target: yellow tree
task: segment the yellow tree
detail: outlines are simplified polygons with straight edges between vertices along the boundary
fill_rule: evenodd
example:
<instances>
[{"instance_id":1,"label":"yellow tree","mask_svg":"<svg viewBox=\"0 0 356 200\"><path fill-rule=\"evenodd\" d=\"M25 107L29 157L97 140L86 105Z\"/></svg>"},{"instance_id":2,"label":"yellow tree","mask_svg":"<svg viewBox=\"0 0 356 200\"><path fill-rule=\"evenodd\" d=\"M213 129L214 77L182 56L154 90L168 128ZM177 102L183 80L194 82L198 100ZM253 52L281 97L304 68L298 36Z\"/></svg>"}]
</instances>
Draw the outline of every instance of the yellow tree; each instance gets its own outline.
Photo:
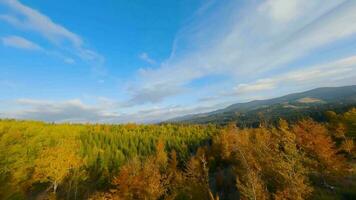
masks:
<instances>
[{"instance_id":1,"label":"yellow tree","mask_svg":"<svg viewBox=\"0 0 356 200\"><path fill-rule=\"evenodd\" d=\"M347 112L343 114L343 121L345 122L347 129L347 136L352 137L356 137L356 108L353 108Z\"/></svg>"},{"instance_id":2,"label":"yellow tree","mask_svg":"<svg viewBox=\"0 0 356 200\"><path fill-rule=\"evenodd\" d=\"M342 157L337 154L337 150L331 138L328 133L328 131L324 125L317 123L310 119L306 119L299 122L293 126L293 131L296 135L296 141L299 146L303 152L305 152L312 162L311 168L319 172L323 176L327 175L331 173L338 172L344 168L344 161Z\"/></svg>"},{"instance_id":3,"label":"yellow tree","mask_svg":"<svg viewBox=\"0 0 356 200\"><path fill-rule=\"evenodd\" d=\"M64 141L59 145L52 147L46 148L43 150L35 161L35 168L33 178L35 182L47 182L51 183L51 187L53 188L53 192L56 193L58 187L69 174L75 170L81 167L84 161L77 155L76 151L79 145L71 141Z\"/></svg>"},{"instance_id":4,"label":"yellow tree","mask_svg":"<svg viewBox=\"0 0 356 200\"><path fill-rule=\"evenodd\" d=\"M186 192L189 197L189 199L200 199L217 200L220 198L217 196L215 197L210 189L209 182L209 170L207 161L205 155L205 149L203 148L198 148L196 155L194 156L188 161L184 175L185 181L184 185Z\"/></svg>"},{"instance_id":5,"label":"yellow tree","mask_svg":"<svg viewBox=\"0 0 356 200\"><path fill-rule=\"evenodd\" d=\"M262 180L263 168L262 164L267 163L271 157L267 144L270 138L269 135L264 128L260 128L255 130L249 129L243 130L236 134L235 143L236 141L235 153L236 151L234 158L236 162L235 167L234 167L237 174L236 181L236 185L241 195L241 199L246 200L260 200L268 199L268 194L266 188L265 182Z\"/></svg>"},{"instance_id":6,"label":"yellow tree","mask_svg":"<svg viewBox=\"0 0 356 200\"><path fill-rule=\"evenodd\" d=\"M164 140L160 138L157 143L156 146L156 151L155 160L156 162L159 166L161 170L165 169L167 167L168 157L166 152L165 151L165 144Z\"/></svg>"},{"instance_id":7,"label":"yellow tree","mask_svg":"<svg viewBox=\"0 0 356 200\"><path fill-rule=\"evenodd\" d=\"M345 139L342 144L341 143L340 149L345 152L349 155L351 155L353 153L354 149L355 148L353 139Z\"/></svg>"},{"instance_id":8,"label":"yellow tree","mask_svg":"<svg viewBox=\"0 0 356 200\"><path fill-rule=\"evenodd\" d=\"M272 139L272 143L274 147L272 148L273 156L273 161L270 165L269 163L270 169L268 170L273 171L271 179L273 176L277 185L277 191L274 195L274 199L288 199L301 200L305 199L310 195L312 191L312 187L310 187L305 167L303 165L304 156L298 151L295 134L290 130L288 123L284 120L280 120L278 129L272 129L273 136Z\"/></svg>"},{"instance_id":9,"label":"yellow tree","mask_svg":"<svg viewBox=\"0 0 356 200\"><path fill-rule=\"evenodd\" d=\"M241 199L251 200L264 199L269 199L273 197L276 199L296 199L301 200L306 198L311 192L302 162L303 155L298 151L297 147L295 134L290 131L288 123L281 119L279 129L274 128L270 129L263 127L253 129L243 129L241 130L231 127L215 138L213 142L213 148L215 152L219 153L224 162L233 167L236 175L236 184Z\"/></svg>"},{"instance_id":10,"label":"yellow tree","mask_svg":"<svg viewBox=\"0 0 356 200\"><path fill-rule=\"evenodd\" d=\"M158 199L164 195L166 191L166 186L167 178L165 174L164 174L167 167L168 158L166 153L164 149L164 141L161 139L159 139L156 146L156 154L147 158L144 162L140 161L138 158L134 158L121 168L118 176L114 178L113 183L116 187L114 196L119 197L130 200L131 199L144 199L151 200Z\"/></svg>"},{"instance_id":11,"label":"yellow tree","mask_svg":"<svg viewBox=\"0 0 356 200\"><path fill-rule=\"evenodd\" d=\"M167 168L165 174L166 181L163 182L165 182L166 192L164 199L168 200L175 199L180 192L181 192L183 183L183 176L182 172L178 169L178 164L177 155L175 150L171 150L173 151L170 154L170 158L168 162Z\"/></svg>"},{"instance_id":12,"label":"yellow tree","mask_svg":"<svg viewBox=\"0 0 356 200\"><path fill-rule=\"evenodd\" d=\"M121 168L118 176L114 178L112 183L117 187L113 191L114 195L123 199L131 200L136 199L141 200L139 199L151 200L158 199L165 193L164 183L162 182L163 178L158 166L155 161L153 157L148 157L145 162L141 162L138 158L133 159Z\"/></svg>"}]
</instances>

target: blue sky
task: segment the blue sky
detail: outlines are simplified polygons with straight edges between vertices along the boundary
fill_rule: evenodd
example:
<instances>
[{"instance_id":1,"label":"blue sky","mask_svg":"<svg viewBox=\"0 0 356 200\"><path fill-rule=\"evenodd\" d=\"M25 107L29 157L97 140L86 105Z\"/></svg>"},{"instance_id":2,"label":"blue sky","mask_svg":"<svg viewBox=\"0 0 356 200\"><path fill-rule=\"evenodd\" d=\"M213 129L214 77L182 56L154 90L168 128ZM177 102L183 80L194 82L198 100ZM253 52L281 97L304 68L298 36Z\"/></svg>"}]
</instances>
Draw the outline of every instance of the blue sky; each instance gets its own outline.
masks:
<instances>
[{"instance_id":1,"label":"blue sky","mask_svg":"<svg viewBox=\"0 0 356 200\"><path fill-rule=\"evenodd\" d=\"M80 1L0 0L0 117L6 118L30 119L60 122L107 122L111 123L132 122L153 122L187 114L210 111L234 103L267 98L324 86L336 86L356 84L356 1L352 0L325 1L321 0L244 0L240 1L196 0L169 1L165 0L145 1L104 0L100 1L89 0L84 3Z\"/></svg>"}]
</instances>

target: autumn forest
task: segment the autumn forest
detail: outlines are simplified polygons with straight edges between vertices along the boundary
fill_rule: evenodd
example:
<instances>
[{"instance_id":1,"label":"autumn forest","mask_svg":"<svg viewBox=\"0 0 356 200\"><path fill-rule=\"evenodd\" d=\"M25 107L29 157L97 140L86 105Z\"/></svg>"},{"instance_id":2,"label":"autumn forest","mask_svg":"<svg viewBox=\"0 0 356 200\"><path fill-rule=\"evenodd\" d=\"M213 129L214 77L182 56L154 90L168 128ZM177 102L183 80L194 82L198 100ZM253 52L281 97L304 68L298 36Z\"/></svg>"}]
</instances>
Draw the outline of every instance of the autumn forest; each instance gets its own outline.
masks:
<instances>
[{"instance_id":1,"label":"autumn forest","mask_svg":"<svg viewBox=\"0 0 356 200\"><path fill-rule=\"evenodd\" d=\"M329 121L320 123L308 118L291 123L281 119L276 127L261 123L258 128L239 128L232 123L226 126L208 125L180 125L176 124L144 125L131 124L115 125L54 124L32 121L1 120L0 126L0 199L90 199L94 200L107 199L168 199L204 199L217 200L244 199L249 200L272 199L352 199L356 196L355 153L354 141L356 133L356 109L352 109L347 112L338 114L331 111L325 113Z\"/></svg>"}]
</instances>

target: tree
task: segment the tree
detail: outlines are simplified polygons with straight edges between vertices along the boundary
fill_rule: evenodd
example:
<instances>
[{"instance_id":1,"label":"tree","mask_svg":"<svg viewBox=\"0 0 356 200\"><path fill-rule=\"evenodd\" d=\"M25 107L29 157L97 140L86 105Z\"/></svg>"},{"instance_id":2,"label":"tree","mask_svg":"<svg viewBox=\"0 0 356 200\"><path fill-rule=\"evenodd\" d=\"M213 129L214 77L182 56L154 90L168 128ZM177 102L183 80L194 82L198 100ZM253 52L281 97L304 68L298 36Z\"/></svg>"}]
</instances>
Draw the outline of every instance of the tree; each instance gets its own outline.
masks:
<instances>
[{"instance_id":1,"label":"tree","mask_svg":"<svg viewBox=\"0 0 356 200\"><path fill-rule=\"evenodd\" d=\"M165 145L162 139L159 139L156 145L156 152L154 156L150 156L143 162L136 158L135 158L122 167L120 171L118 176L114 178L113 183L117 188L116 195L124 199L151 199L153 200L158 199L164 195L167 189L166 188L167 177L165 173L166 171L168 158L166 153L164 149Z\"/></svg>"},{"instance_id":2,"label":"tree","mask_svg":"<svg viewBox=\"0 0 356 200\"><path fill-rule=\"evenodd\" d=\"M341 151L343 151L347 153L349 155L351 155L353 153L354 149L355 148L353 139L345 139L341 145L340 147Z\"/></svg>"},{"instance_id":3,"label":"tree","mask_svg":"<svg viewBox=\"0 0 356 200\"><path fill-rule=\"evenodd\" d=\"M113 183L117 189L116 193L118 197L129 200L133 199L144 200L153 200L157 199L163 195L165 191L162 181L162 176L160 172L159 167L155 162L154 158L150 157L143 163L136 158L130 161L122 167L118 176L114 178Z\"/></svg>"},{"instance_id":4,"label":"tree","mask_svg":"<svg viewBox=\"0 0 356 200\"><path fill-rule=\"evenodd\" d=\"M161 138L157 141L156 146L155 162L159 165L159 166L161 170L163 170L167 167L168 157L166 152L165 151L165 143L163 139Z\"/></svg>"},{"instance_id":5,"label":"tree","mask_svg":"<svg viewBox=\"0 0 356 200\"><path fill-rule=\"evenodd\" d=\"M296 139L297 143L301 149L308 157L311 162L309 166L311 170L317 172L324 177L338 172L344 168L344 160L341 156L337 155L337 150L325 126L317 123L310 119L306 119L299 122L293 126L293 131L296 135Z\"/></svg>"},{"instance_id":6,"label":"tree","mask_svg":"<svg viewBox=\"0 0 356 200\"><path fill-rule=\"evenodd\" d=\"M271 178L274 177L276 181L277 190L274 195L275 200L284 199L303 200L309 197L312 191L308 177L307 171L303 163L305 158L303 154L298 150L296 139L296 135L291 131L287 122L281 119L279 123L278 129L272 129L272 144L274 144L272 149L274 153L273 162L269 166L273 168L269 170L274 171Z\"/></svg>"},{"instance_id":7,"label":"tree","mask_svg":"<svg viewBox=\"0 0 356 200\"><path fill-rule=\"evenodd\" d=\"M80 168L83 164L83 160L75 153L79 145L71 141L65 141L60 145L46 148L42 151L38 157L35 162L35 168L33 178L35 182L50 182L53 189L53 193L56 193L58 187L68 175L75 170Z\"/></svg>"},{"instance_id":8,"label":"tree","mask_svg":"<svg viewBox=\"0 0 356 200\"><path fill-rule=\"evenodd\" d=\"M175 150L172 150L171 154L170 152L170 157L165 175L166 181L164 182L165 184L166 192L164 198L164 199L171 200L169 199L174 199L181 193L183 184L183 175L181 171L178 168L177 154Z\"/></svg>"},{"instance_id":9,"label":"tree","mask_svg":"<svg viewBox=\"0 0 356 200\"><path fill-rule=\"evenodd\" d=\"M184 175L185 179L185 189L187 196L188 194L189 199L208 199L213 200L215 199L210 189L209 182L209 171L206 160L205 155L202 151L203 150L198 150L197 155L192 157L189 161L186 168Z\"/></svg>"},{"instance_id":10,"label":"tree","mask_svg":"<svg viewBox=\"0 0 356 200\"><path fill-rule=\"evenodd\" d=\"M352 109L345 113L344 113L342 117L345 124L347 128L347 132L346 135L353 138L356 138L356 108L352 108Z\"/></svg>"}]
</instances>

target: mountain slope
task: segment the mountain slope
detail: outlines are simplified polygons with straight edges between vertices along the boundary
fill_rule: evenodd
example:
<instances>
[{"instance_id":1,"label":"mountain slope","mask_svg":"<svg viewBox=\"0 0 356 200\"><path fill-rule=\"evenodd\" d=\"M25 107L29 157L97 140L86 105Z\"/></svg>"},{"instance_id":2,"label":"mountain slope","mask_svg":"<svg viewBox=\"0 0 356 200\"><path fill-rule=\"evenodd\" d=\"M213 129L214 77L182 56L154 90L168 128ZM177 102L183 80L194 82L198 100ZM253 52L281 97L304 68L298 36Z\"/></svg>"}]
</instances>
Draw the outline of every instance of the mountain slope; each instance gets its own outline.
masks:
<instances>
[{"instance_id":1,"label":"mountain slope","mask_svg":"<svg viewBox=\"0 0 356 200\"><path fill-rule=\"evenodd\" d=\"M185 116L180 117L169 120L166 122L191 123L210 123L225 124L235 120L240 126L258 126L262 120L265 121L275 121L281 117L291 121L299 119L306 116L312 117L317 120L323 120L325 111L330 110L338 111L343 111L353 106L356 106L356 85L351 86L335 87L327 87L319 88L299 93L295 93L276 98L261 100L256 100L244 103L239 103L233 104L225 108L217 110L212 112Z\"/></svg>"}]
</instances>

